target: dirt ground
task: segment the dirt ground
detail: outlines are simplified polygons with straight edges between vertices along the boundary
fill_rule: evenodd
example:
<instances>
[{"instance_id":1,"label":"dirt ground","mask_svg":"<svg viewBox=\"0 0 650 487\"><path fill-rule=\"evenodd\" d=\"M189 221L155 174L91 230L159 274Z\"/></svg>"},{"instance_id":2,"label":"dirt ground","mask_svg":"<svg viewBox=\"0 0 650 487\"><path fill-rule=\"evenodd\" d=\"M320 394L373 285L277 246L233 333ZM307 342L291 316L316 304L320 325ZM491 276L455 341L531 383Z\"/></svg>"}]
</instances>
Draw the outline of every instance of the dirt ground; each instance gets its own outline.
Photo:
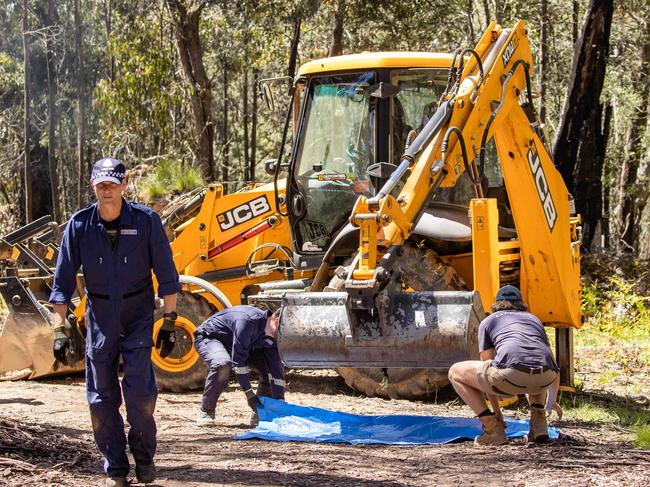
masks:
<instances>
[{"instance_id":1,"label":"dirt ground","mask_svg":"<svg viewBox=\"0 0 650 487\"><path fill-rule=\"evenodd\" d=\"M551 444L539 446L527 445L521 439L501 448L477 449L469 442L446 445L409 447L366 446L233 440L233 436L248 429L249 412L243 395L233 383L218 405L218 428L202 429L193 425L200 398L200 393L160 394L157 409L159 447L156 459L159 479L155 485L188 487L213 485L370 486L487 485L583 486L600 485L617 486L650 485L650 451L632 450L623 431L567 422L561 424L561 439ZM40 381L0 382L0 485L23 486L76 486L103 485L100 457L93 443L83 380L80 376L60 380ZM449 393L438 398L438 402L391 401L362 397L352 392L333 371L303 371L288 373L287 399L294 403L362 414L469 415L470 411ZM522 417L523 410L509 410L508 415Z\"/></svg>"}]
</instances>

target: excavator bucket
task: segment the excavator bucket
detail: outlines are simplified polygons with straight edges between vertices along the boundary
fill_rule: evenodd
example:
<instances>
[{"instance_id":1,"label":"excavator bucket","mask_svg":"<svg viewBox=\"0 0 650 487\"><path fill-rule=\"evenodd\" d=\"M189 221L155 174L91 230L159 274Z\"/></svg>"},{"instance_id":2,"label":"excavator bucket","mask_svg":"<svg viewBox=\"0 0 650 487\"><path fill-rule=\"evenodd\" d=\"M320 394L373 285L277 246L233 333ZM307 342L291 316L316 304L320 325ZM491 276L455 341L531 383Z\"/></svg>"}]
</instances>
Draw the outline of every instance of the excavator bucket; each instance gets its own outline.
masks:
<instances>
[{"instance_id":1,"label":"excavator bucket","mask_svg":"<svg viewBox=\"0 0 650 487\"><path fill-rule=\"evenodd\" d=\"M381 310L362 311L351 309L348 303L349 296L346 292L286 293L282 299L282 311L280 321L279 348L286 365L290 367L323 368L352 367L356 368L377 367L400 367L438 369L447 369L455 362L478 358L478 325L485 315L477 292L453 291L399 292L390 295Z\"/></svg>"},{"instance_id":2,"label":"excavator bucket","mask_svg":"<svg viewBox=\"0 0 650 487\"><path fill-rule=\"evenodd\" d=\"M64 366L55 360L52 354L52 345L53 335L49 320L49 312L39 303L30 289L24 286L19 278L14 276L0 277L0 294L8 309L9 314L4 320L4 324L0 331L0 380L15 380L27 378L35 378L83 370L83 363L76 360L80 356L79 341L73 338L74 349L68 357L72 366Z\"/></svg>"}]
</instances>

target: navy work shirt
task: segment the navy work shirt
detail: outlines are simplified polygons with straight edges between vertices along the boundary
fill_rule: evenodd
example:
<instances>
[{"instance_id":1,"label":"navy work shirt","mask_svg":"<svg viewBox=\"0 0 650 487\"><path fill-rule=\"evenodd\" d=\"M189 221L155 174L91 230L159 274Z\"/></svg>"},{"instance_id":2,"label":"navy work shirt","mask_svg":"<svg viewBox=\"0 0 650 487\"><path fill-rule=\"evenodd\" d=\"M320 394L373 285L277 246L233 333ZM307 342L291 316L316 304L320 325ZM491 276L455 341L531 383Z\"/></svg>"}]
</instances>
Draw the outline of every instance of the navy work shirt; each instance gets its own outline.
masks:
<instances>
[{"instance_id":1,"label":"navy work shirt","mask_svg":"<svg viewBox=\"0 0 650 487\"><path fill-rule=\"evenodd\" d=\"M243 390L249 390L251 386L248 374L249 370L247 365L251 352L255 349L260 349L264 352L265 361L272 379L271 384L273 397L284 397L284 367L282 363L276 341L265 333L266 322L271 313L269 311L246 305L240 305L225 309L214 314L201 324L195 333L195 337L217 340L229 351L237 379Z\"/></svg>"},{"instance_id":2,"label":"navy work shirt","mask_svg":"<svg viewBox=\"0 0 650 487\"><path fill-rule=\"evenodd\" d=\"M491 363L498 368L507 368L517 365L529 368L539 368L544 366L559 372L552 355L549 343L542 323L537 317L527 312L506 310L493 313L481 322L478 333L480 352L494 348L497 354Z\"/></svg>"},{"instance_id":3,"label":"navy work shirt","mask_svg":"<svg viewBox=\"0 0 650 487\"><path fill-rule=\"evenodd\" d=\"M87 298L86 318L88 322L89 347L101 349L120 341L128 348L153 345L151 337L152 333L154 301L153 297L152 268L158 282L158 293L160 297L177 293L180 289L179 279L172 257L170 245L158 214L150 208L123 199L116 240L113 244L101 221L97 202L73 214L66 227L59 252L52 290L49 301L55 304L68 304L76 288L76 275L81 266L84 275Z\"/></svg>"}]
</instances>

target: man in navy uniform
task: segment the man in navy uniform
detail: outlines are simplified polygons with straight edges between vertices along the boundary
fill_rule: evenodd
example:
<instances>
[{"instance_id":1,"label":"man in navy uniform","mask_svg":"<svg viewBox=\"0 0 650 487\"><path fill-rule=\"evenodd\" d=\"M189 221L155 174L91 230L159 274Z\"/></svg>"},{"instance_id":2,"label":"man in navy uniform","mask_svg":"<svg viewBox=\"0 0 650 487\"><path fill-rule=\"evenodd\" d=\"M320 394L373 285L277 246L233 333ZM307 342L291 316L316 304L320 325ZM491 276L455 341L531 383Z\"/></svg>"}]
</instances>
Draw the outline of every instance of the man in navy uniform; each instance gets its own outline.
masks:
<instances>
[{"instance_id":1,"label":"man in navy uniform","mask_svg":"<svg viewBox=\"0 0 650 487\"><path fill-rule=\"evenodd\" d=\"M279 310L274 313L251 306L242 305L228 308L214 314L201 324L195 333L194 347L209 367L200 409L196 422L197 426L211 426L215 424L215 412L218 399L228 384L233 369L240 385L246 396L248 405L252 410L251 423L257 424L257 408L262 406L258 396L270 396L276 399L284 400L285 387L284 367L280 357L276 341L279 318ZM259 373L259 380L257 392L253 391L249 377L249 365Z\"/></svg>"},{"instance_id":2,"label":"man in navy uniform","mask_svg":"<svg viewBox=\"0 0 650 487\"><path fill-rule=\"evenodd\" d=\"M54 309L54 356L63 363L67 364L67 353L71 346L64 326L67 307L76 288L78 269L82 268L85 281L87 341L86 354L86 386L95 441L105 460L106 486L126 486L129 469L123 419L119 411L123 393L129 425L128 443L136 464L137 481L148 483L155 481L156 426L154 416L157 393L151 355L155 300L152 279L152 268L158 281L158 295L164 302L164 323L158 334L156 345L163 357L171 353L175 343L176 293L181 290L169 243L158 215L148 207L124 200L122 196L126 186L126 170L121 161L105 157L94 164L91 179L97 202L78 212L69 220L61 243L50 301ZM123 362L123 377L120 390L118 371L120 356Z\"/></svg>"}]
</instances>

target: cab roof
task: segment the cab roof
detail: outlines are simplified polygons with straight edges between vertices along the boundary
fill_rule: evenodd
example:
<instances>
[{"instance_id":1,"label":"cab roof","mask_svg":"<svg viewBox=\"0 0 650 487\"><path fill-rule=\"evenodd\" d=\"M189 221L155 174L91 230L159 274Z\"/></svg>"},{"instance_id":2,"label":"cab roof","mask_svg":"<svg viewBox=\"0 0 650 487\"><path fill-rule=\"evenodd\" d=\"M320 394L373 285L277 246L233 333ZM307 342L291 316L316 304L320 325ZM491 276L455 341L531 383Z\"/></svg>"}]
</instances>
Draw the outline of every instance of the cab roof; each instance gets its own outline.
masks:
<instances>
[{"instance_id":1,"label":"cab roof","mask_svg":"<svg viewBox=\"0 0 650 487\"><path fill-rule=\"evenodd\" d=\"M360 70L383 68L447 68L451 65L452 54L444 53L418 52L378 52L374 53L364 53L332 57L314 60L302 65L299 70L298 75L308 75L326 72Z\"/></svg>"}]
</instances>

